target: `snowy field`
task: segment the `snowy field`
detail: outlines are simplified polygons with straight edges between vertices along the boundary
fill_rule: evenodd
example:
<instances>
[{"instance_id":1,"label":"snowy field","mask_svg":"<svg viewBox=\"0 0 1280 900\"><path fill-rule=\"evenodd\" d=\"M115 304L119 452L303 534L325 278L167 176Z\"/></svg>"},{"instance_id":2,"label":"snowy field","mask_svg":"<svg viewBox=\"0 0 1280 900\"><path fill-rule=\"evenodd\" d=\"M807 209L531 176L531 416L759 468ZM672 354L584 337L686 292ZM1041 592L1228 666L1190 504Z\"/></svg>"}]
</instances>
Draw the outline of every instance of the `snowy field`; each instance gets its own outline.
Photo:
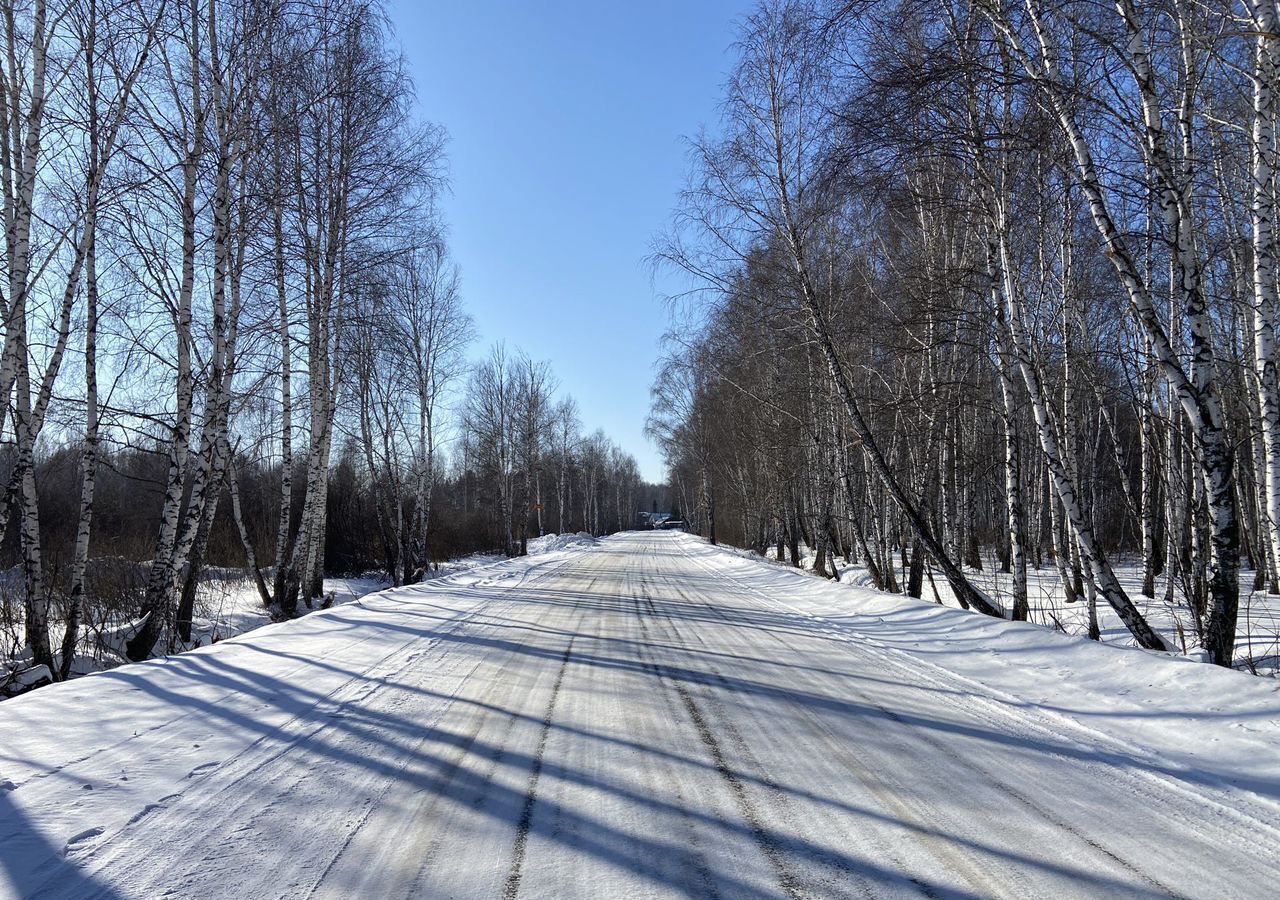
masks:
<instances>
[{"instance_id":1,"label":"snowy field","mask_svg":"<svg viewBox=\"0 0 1280 900\"><path fill-rule=\"evenodd\" d=\"M0 703L0 897L948 897L1259 897L1280 881L1280 697L1266 679L819 579L672 533L634 533L461 572L426 584L384 592L172 657L92 675Z\"/></svg>"}]
</instances>

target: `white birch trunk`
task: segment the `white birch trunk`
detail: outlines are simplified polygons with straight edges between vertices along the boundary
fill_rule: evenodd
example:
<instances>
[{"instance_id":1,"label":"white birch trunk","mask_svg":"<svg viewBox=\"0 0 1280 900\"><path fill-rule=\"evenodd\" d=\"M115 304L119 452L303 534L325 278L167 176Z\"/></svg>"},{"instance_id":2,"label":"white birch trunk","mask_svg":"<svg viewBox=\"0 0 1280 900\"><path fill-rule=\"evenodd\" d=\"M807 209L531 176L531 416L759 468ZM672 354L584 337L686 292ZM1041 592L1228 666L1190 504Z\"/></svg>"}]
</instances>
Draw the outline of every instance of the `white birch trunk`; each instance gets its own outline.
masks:
<instances>
[{"instance_id":1,"label":"white birch trunk","mask_svg":"<svg viewBox=\"0 0 1280 900\"><path fill-rule=\"evenodd\" d=\"M1016 383L1013 372L1016 361L1009 345L1005 309L1001 296L1000 281L997 277L996 248L991 248L989 257L992 303L997 315L996 344L997 371L1001 392L1001 417L1004 433L1004 461L1006 520L1010 548L1009 563L1013 580L1011 618L1016 621L1026 621L1029 615L1026 552L1025 554L1021 478L1021 441Z\"/></svg>"},{"instance_id":2,"label":"white birch trunk","mask_svg":"<svg viewBox=\"0 0 1280 900\"><path fill-rule=\"evenodd\" d=\"M1141 25L1132 0L1119 0L1117 7L1129 36L1128 58L1139 93L1148 153L1156 179L1159 212L1174 242L1175 280L1192 339L1190 372L1182 366L1114 218L1095 166L1091 148L1074 116L1056 60L1056 49L1036 4L1027 1L1024 8L1041 52L1037 59L1028 53L1003 13L991 6L981 7L1029 76L1041 87L1076 160L1081 185L1101 239L1134 314L1143 327L1196 438L1199 462L1212 528L1210 571L1211 599L1206 615L1205 648L1212 662L1229 666L1233 650L1238 592L1238 528L1232 479L1233 459L1213 378L1212 325L1203 289L1190 208L1191 178L1177 179L1167 151L1154 78L1146 52Z\"/></svg>"},{"instance_id":3,"label":"white birch trunk","mask_svg":"<svg viewBox=\"0 0 1280 900\"><path fill-rule=\"evenodd\" d=\"M125 647L130 660L139 661L150 656L158 639L173 623L174 547L178 536L191 433L193 408L192 358L192 302L195 284L196 248L196 192L198 168L203 149L202 137L204 112L201 94L200 57L197 41L193 34L191 41L191 106L196 130L181 164L182 190L180 206L182 235L181 281L174 319L176 350L176 412L168 449L169 466L156 543L143 605L144 621Z\"/></svg>"},{"instance_id":4,"label":"white birch trunk","mask_svg":"<svg viewBox=\"0 0 1280 900\"><path fill-rule=\"evenodd\" d=\"M996 212L996 226L1008 335L1029 395L1040 441L1058 498L1066 515L1090 578L1141 646L1149 649L1166 650L1170 649L1162 637L1154 631L1124 591L1094 537L1093 530L1080 505L1053 427L1045 394L1034 361L1029 338L1023 323L1019 291L1013 278L1004 226L1003 209Z\"/></svg>"},{"instance_id":5,"label":"white birch trunk","mask_svg":"<svg viewBox=\"0 0 1280 900\"><path fill-rule=\"evenodd\" d=\"M1251 220L1253 247L1253 356L1263 452L1261 489L1265 503L1262 520L1266 527L1265 538L1271 560L1280 561L1280 374L1277 370L1276 347L1277 306L1276 183L1276 81L1280 74L1280 22L1275 4L1270 0L1258 0L1252 5L1257 31L1253 88L1253 115L1251 148L1252 178Z\"/></svg>"}]
</instances>

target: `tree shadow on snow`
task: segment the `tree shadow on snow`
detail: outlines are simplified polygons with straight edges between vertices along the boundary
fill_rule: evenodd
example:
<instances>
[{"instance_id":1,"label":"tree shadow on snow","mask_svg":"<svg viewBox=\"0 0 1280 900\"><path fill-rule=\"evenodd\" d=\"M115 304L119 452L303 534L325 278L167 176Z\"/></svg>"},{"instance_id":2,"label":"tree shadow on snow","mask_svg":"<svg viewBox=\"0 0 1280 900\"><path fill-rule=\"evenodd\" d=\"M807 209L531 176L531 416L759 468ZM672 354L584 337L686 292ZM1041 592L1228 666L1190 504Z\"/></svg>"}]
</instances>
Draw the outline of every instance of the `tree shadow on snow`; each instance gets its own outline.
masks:
<instances>
[{"instance_id":1,"label":"tree shadow on snow","mask_svg":"<svg viewBox=\"0 0 1280 900\"><path fill-rule=\"evenodd\" d=\"M74 840L65 847L57 847L43 834L13 796L15 792L8 784L0 787L0 893L7 889L25 900L40 898L68 898L72 900L124 900L114 889L97 881L67 856L74 852ZM86 830L84 838L95 836L95 831Z\"/></svg>"},{"instance_id":2,"label":"tree shadow on snow","mask_svg":"<svg viewBox=\"0 0 1280 900\"><path fill-rule=\"evenodd\" d=\"M377 705L375 691L388 697L414 693L434 702L470 705L501 720L519 721L531 731L541 725L601 744L601 752L623 750L657 755L672 766L689 767L711 780L722 774L723 763L563 724L504 706L431 691L421 686L293 654L301 669L287 681L240 663L246 653L291 656L243 642L234 652L195 654L171 660L165 673L228 692L218 703L194 697L159 679L120 668L108 676L246 736L285 742L280 765L305 767L304 758L320 759L331 778L359 770L411 790L436 796L515 828L531 801L528 794L459 765L459 758L488 759L514 776L504 779L520 785L537 768L543 777L607 792L620 802L772 849L782 859L802 860L839 881L953 897L977 896L943 884L914 879L868 854L803 840L769 825L726 818L638 791L597 771L581 772L560 759L543 760L518 746L485 739L479 731L456 731L393 711L413 704ZM719 673L693 662L702 650L677 646L669 637L619 640L486 613L471 621L407 603L390 622L343 609L326 617L336 629L355 627L404 635L406 649L418 641L437 641L482 660L524 659L582 669L612 669L649 682L656 692L666 682L803 708L818 715L866 720L869 741L888 725L965 738L1014 749L1098 762L1101 755L1074 747L871 704L756 677ZM673 836L637 835L586 811L540 799L541 810L530 819L528 835L564 845L690 897L712 892L697 871L710 865L713 890L734 897L772 896L739 876L735 860L696 860L687 842ZM817 637L801 618L746 607L715 610L688 601L621 598L533 588L491 592L490 600L510 602L521 610L558 606L581 615L664 618L669 622L714 622L730 627ZM975 835L960 835L794 785L775 784L734 768L734 775L753 789L778 791L890 829L905 829L974 853L1064 878L1099 891L1140 891L1132 883L1013 851ZM308 686L307 667L340 675L344 686L364 682L366 687L345 701ZM245 711L265 704L295 716L287 731ZM688 652L688 664L646 659L657 648L665 654ZM831 670L828 675L852 681L860 676ZM484 591L467 592L484 609ZM192 815L178 802L173 814Z\"/></svg>"}]
</instances>

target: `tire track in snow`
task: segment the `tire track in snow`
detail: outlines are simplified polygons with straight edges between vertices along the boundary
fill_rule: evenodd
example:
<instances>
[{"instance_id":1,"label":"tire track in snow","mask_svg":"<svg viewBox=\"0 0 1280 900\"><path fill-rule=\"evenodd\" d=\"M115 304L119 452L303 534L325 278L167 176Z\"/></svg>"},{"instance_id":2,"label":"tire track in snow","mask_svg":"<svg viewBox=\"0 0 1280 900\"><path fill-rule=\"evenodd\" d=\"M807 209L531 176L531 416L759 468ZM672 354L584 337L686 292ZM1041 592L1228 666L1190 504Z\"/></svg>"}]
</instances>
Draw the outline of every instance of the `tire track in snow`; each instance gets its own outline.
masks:
<instances>
[{"instance_id":1,"label":"tire track in snow","mask_svg":"<svg viewBox=\"0 0 1280 900\"><path fill-rule=\"evenodd\" d=\"M796 820L785 790L781 787L757 757L750 743L741 733L714 692L711 680L728 693L736 692L730 682L709 659L703 663L707 667L710 678L702 683L708 688L702 694L737 753L752 770L751 780L766 792L778 811L779 816L799 834L805 832ZM803 857L838 874L843 879L856 881L860 895L871 899L879 895L875 889L867 885L863 877L838 855L805 841L797 851ZM926 898L939 898L938 890L926 881L911 875L894 848L881 843L875 849L875 854L892 860L896 868L902 872L902 879ZM731 630L739 626L724 611L678 587L677 591L683 602L700 605ZM992 896L993 886L989 881L977 879L969 865L952 866L953 874L961 875L977 893L968 896ZM659 609L649 597L646 602L653 616L664 620L680 644L683 652L692 653L670 614ZM813 738L832 737L825 727L822 732L810 731L808 736ZM708 646L703 634L695 632L694 637L704 649ZM811 716L806 716L806 723L814 727L817 721ZM827 742L828 753L835 756L835 748ZM892 804L886 804L886 808L902 811ZM830 890L835 886L828 884L823 890Z\"/></svg>"},{"instance_id":2,"label":"tire track in snow","mask_svg":"<svg viewBox=\"0 0 1280 900\"><path fill-rule=\"evenodd\" d=\"M543 767L543 761L557 700L571 654L576 635L570 637L569 642L564 651L551 694L541 725L539 738L517 828L516 838L513 845L511 866L503 890L503 900L514 900L518 896L523 864L532 823L532 819L537 800L537 788Z\"/></svg>"},{"instance_id":3,"label":"tire track in snow","mask_svg":"<svg viewBox=\"0 0 1280 900\"><path fill-rule=\"evenodd\" d=\"M277 800L286 799L317 773L315 769L290 769L282 782L274 778L265 784L273 793L273 801L253 809L260 791L243 791L250 779L263 780L271 770L290 760L295 750L329 732L333 724L352 709L365 710L389 688L396 689L406 683L403 677L425 655L448 648L451 637L483 617L507 608L516 598L512 594L529 583L542 580L562 568L568 559L558 559L532 565L511 584L488 586L495 593L481 602L459 610L427 630L404 639L393 639L391 648L332 686L327 692L306 698L310 701L218 763L214 787L195 793L193 804L184 802L189 792L187 786L149 805L122 826L117 834L144 824L151 829L163 828L170 817L179 823L201 810L214 810L214 815L203 815L202 833L211 834L231 818L245 818L234 834L237 839L252 840L255 824L263 815L275 815ZM87 849L82 863L88 872L104 872L120 861L122 842L102 841ZM194 866L184 877L191 879L216 860L205 853L190 861ZM377 803L375 798L349 823L348 841ZM433 677L449 675L464 658L448 652L442 657L449 665L448 671L432 669ZM375 631L369 636L343 645L347 649L386 640ZM308 670L316 661L307 661L287 670L290 676ZM407 697L393 700L392 710L411 702ZM393 611L385 607L377 609L366 606L369 611L384 614ZM443 580L422 585L438 591ZM244 687L226 692L226 698L235 697ZM442 717L448 705L436 714Z\"/></svg>"},{"instance_id":4,"label":"tire track in snow","mask_svg":"<svg viewBox=\"0 0 1280 900\"><path fill-rule=\"evenodd\" d=\"M1054 828L1068 835L1158 892L1168 897L1182 897L1179 893L1134 863L1117 854L1002 780L980 763L970 761L969 771L979 776L987 786L1004 795ZM924 834L928 829L911 815L886 786L849 755L832 746L837 756L849 770L883 802L887 802ZM950 754L952 750L922 729L915 727L897 712L885 706L857 688L848 687L849 693L859 701L909 731L914 738L943 754ZM867 646L845 637L843 644L868 649L872 655L894 667L908 679L920 679L920 673L892 654L890 648L873 645ZM745 593L767 602L769 606L780 606L792 614L796 613L737 578L717 571L682 547L689 559L714 576L731 581ZM812 727L831 733L811 711L793 701L794 711ZM798 655L794 645L769 629L758 629L794 656ZM728 625L733 626L733 619L709 602L707 608ZM966 707L977 719L994 725L991 719L980 714L969 703ZM1001 718L1019 725L1028 725L1008 711ZM1056 738L1062 736L1042 726L1034 729ZM1122 779L1126 773L1108 766ZM954 852L947 848L947 857L954 857ZM939 682L925 676L924 681Z\"/></svg>"},{"instance_id":5,"label":"tire track in snow","mask_svg":"<svg viewBox=\"0 0 1280 900\"><path fill-rule=\"evenodd\" d=\"M669 777L668 782L674 795L687 843L684 855L684 868L696 876L696 881L701 890L701 895L709 900L720 900L721 895L716 885L715 878L702 845L693 817L690 813L678 777ZM643 639L637 643L637 660L644 672L653 676L661 686L666 687L660 668L649 645L650 637L648 627L644 621L641 596L632 597L633 611ZM677 710L670 700L670 691L662 690L661 695L673 721L677 718ZM659 757L658 762L663 768L663 772L674 776L674 771L669 761L664 757ZM643 590L644 584L643 577L640 584Z\"/></svg>"},{"instance_id":6,"label":"tire track in snow","mask_svg":"<svg viewBox=\"0 0 1280 900\"><path fill-rule=\"evenodd\" d=\"M821 719L801 704L789 702L791 713L802 718L809 729L808 736L821 742L829 757L839 761L882 806L915 830L917 839L921 839L940 860L945 861L948 871L968 883L972 897L1007 896L1009 884L994 881L947 844L934 838L929 828L882 781L873 775L854 753L847 752L839 739ZM750 746L709 691L708 697L718 710L726 731L741 754L753 764L758 783L776 797L780 809L786 811L788 806L784 792L755 757ZM892 860L904 879L928 899L941 897L936 887L911 874L894 847L882 846L876 851ZM713 603L698 599L685 589L677 589L683 601L700 605L726 628L734 631L742 624ZM821 851L812 851L808 855L815 860L837 869L847 877L856 877L841 860ZM736 691L718 667L708 660L705 664L713 680L728 693ZM803 656L794 646L767 629L760 630L783 647L787 656L798 658ZM679 637L679 632L669 614L660 612L650 600L650 606L655 616L661 615ZM863 703L902 721L881 706L855 691ZM700 644L706 645L703 635L694 633Z\"/></svg>"},{"instance_id":7,"label":"tire track in snow","mask_svg":"<svg viewBox=\"0 0 1280 900\"><path fill-rule=\"evenodd\" d=\"M662 664L651 657L650 665L662 685L668 685L675 691L715 769L728 788L735 805L751 833L754 842L773 870L779 887L784 895L794 900L809 896L802 886L800 880L788 864L783 850L765 828L760 814L750 797L742 779L729 763L719 742L694 698L680 680L672 676ZM651 597L642 595L643 604L656 619L660 615ZM643 611L637 601L637 617L643 634L649 634L643 619ZM674 626L669 617L663 616L673 631Z\"/></svg>"},{"instance_id":8,"label":"tire track in snow","mask_svg":"<svg viewBox=\"0 0 1280 900\"><path fill-rule=\"evenodd\" d=\"M799 879L787 864L783 851L765 829L759 813L748 795L745 785L727 761L720 744L708 725L700 709L687 689L677 681L671 681L698 733L699 738L708 752L718 773L728 786L739 810L752 833L753 839L774 870L781 890L789 898L796 900L809 896L802 888Z\"/></svg>"},{"instance_id":9,"label":"tire track in snow","mask_svg":"<svg viewBox=\"0 0 1280 900\"><path fill-rule=\"evenodd\" d=\"M733 747L735 754L753 771L749 774L738 767L732 771L741 783L745 776L766 793L780 820L792 828L797 837L792 840L799 845L794 849L777 848L781 854L795 854L826 869L829 874L824 878L817 869L808 877L824 882L821 886L808 892L817 896L834 896L831 892L842 886L854 885L858 894L869 899L880 896L876 889L867 884L865 877L838 855L799 837L806 831L797 820L785 790L780 786L760 761L723 707L710 682L712 678L726 691L733 693L733 688L717 668L708 661L704 661L711 676L709 680L691 679L696 683L703 683L708 689L700 694ZM708 645L706 637L696 630L692 636L702 650L691 649L670 613L658 607L647 594L642 601L655 621L660 620L675 638L667 647L684 653L702 656ZM934 898L939 896L933 885L906 874L906 869L892 847L881 844L875 848L875 855L890 859L903 874L903 883L912 885L923 897ZM731 629L738 624L711 604L692 596L688 589L677 585L676 590L683 602L703 607ZM692 693L677 682L676 686L684 703L695 703ZM708 732L714 734L707 715L697 706ZM647 635L648 629L640 618L641 631ZM840 879L832 884L831 875ZM637 615L642 614L637 601Z\"/></svg>"},{"instance_id":10,"label":"tire track in snow","mask_svg":"<svg viewBox=\"0 0 1280 900\"><path fill-rule=\"evenodd\" d=\"M431 788L420 791L417 796L423 801L405 818L412 821L413 835L396 849L399 856L408 853L424 834L426 825L472 757L475 744L487 724L492 721L498 694L504 693L519 679L507 677L508 669L518 657L518 652L509 651L495 673L486 678L485 688L478 698L464 698L463 702L477 713L470 727L465 730L447 757L442 759L430 777ZM518 600L516 592L561 573L573 556L536 563L519 573L516 582L502 585L485 585L490 589L497 588L501 593L481 606L472 609L458 627L448 631L450 636L464 626L492 627L490 620L499 612L507 612ZM394 786L389 782L352 827L306 895L312 897L326 893L329 876L345 862L375 811L385 802ZM416 896L420 882L435 862L445 838L446 829L440 829L426 841L413 872L404 882L404 896ZM427 728L428 732L445 720L468 685L475 684L476 673L486 660L482 654L464 675L459 676L455 687ZM507 749L507 739L516 718L508 715L499 739L495 741L487 773L479 781L488 786ZM402 761L398 771L405 772L431 737L425 734ZM470 804L478 809L484 805L488 795L480 794ZM428 582L428 586L435 587L440 582Z\"/></svg>"},{"instance_id":11,"label":"tire track in snow","mask_svg":"<svg viewBox=\"0 0 1280 900\"><path fill-rule=\"evenodd\" d=\"M421 739L396 751L396 755L386 763L398 773L364 803L358 817L348 826L345 838L331 854L310 886L308 897L332 893L331 877L359 851L359 843L372 825L371 817L387 806L390 795L404 782L415 761L424 758L422 748L435 738L432 731L443 722L461 696L468 706L478 705L483 711L462 735L447 759L437 759L429 776L432 788L418 794L432 799L405 820L416 832L422 830L423 819L429 817L473 755L474 746L490 717L492 701L521 679L504 677L513 662L522 659L518 651L511 651L493 673L484 675L485 689L478 701L464 697L468 685L476 685L476 674L490 657L479 653L465 673L457 669L461 654L446 651L440 658L445 667L431 670L431 678L447 677L453 685L447 696L437 695L442 705L424 725L425 732ZM575 554L537 563L512 575L515 581L485 585L486 590L498 592L448 624L457 623L446 631L434 630L431 642L413 657L420 657L466 629L484 629L500 627L495 623L521 601L521 591L561 575ZM445 831L439 830L429 841L414 872L405 874L406 896L414 895L416 886L437 857ZM493 773L507 750L507 736L515 719L509 716L501 738L496 744L488 775L479 781L491 786ZM398 678L369 692L371 697L384 686L406 687L411 691L424 683L415 678ZM390 890L385 859L374 877L374 891ZM290 794L316 773L305 773L285 793ZM414 702L410 696L396 700L393 708L410 707ZM487 801L487 793L471 801L477 810ZM402 856L409 846L404 843L397 845L397 856ZM398 675L408 674L411 668L406 664ZM378 827L387 828L390 823L379 821Z\"/></svg>"},{"instance_id":12,"label":"tire track in snow","mask_svg":"<svg viewBox=\"0 0 1280 900\"><path fill-rule=\"evenodd\" d=\"M438 800L450 786L463 765L484 726L490 720L490 711L482 707L476 715L473 726L466 731L450 756L442 762L442 769L437 776L431 791L433 798ZM350 831L343 842L308 891L306 897L313 897L327 886L326 881L330 874L344 858L379 803L375 803L367 808L359 821ZM442 721L453 705L454 697L451 697L436 719L425 729L426 733L414 748L414 755L419 754L423 745L430 739L430 731ZM429 866L437 848L433 844L424 854L414 880ZM388 784L378 802L382 802L392 788ZM500 682L496 680L492 683L495 689ZM491 687L484 700L494 691Z\"/></svg>"},{"instance_id":13,"label":"tire track in snow","mask_svg":"<svg viewBox=\"0 0 1280 900\"><path fill-rule=\"evenodd\" d=\"M509 670L515 664L517 674L523 674L521 666L529 665L529 660L516 650L508 652L497 673L487 678L487 686L479 697L465 702L480 711L474 726L468 730L466 739L451 758L444 772L440 773L431 792L432 799L413 816L415 832L425 830L459 774L468 768L467 764L473 757L472 749L485 725L493 720L493 713L499 709L498 695L509 701L512 686L523 683L521 678L507 675ZM492 799L491 789L495 781L495 776L511 749L511 733L517 722L517 714L508 714L500 717L499 732L491 736L488 747L483 752L483 768L470 773L473 781L479 788L468 786L466 805L476 811L484 810ZM431 871L448 835L448 828L442 827L431 837L411 880L405 897L418 896L424 889L421 884ZM540 723L540 743L545 744L545 731ZM558 692L559 684L558 678L552 694ZM402 846L401 851L408 852L411 848ZM581 604L575 603L574 612Z\"/></svg>"}]
</instances>

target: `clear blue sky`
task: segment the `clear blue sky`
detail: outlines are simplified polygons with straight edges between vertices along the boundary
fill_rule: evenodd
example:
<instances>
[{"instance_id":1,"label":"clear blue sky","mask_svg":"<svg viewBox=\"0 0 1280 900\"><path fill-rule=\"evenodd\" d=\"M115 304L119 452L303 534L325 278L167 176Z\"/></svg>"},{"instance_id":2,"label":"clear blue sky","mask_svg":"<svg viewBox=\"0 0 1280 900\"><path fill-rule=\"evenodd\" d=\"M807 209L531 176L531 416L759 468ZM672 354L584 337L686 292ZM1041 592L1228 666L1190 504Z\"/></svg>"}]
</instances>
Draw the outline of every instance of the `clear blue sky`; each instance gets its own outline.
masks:
<instances>
[{"instance_id":1,"label":"clear blue sky","mask_svg":"<svg viewBox=\"0 0 1280 900\"><path fill-rule=\"evenodd\" d=\"M478 327L477 356L499 339L551 363L564 391L577 398L586 429L601 427L639 461L644 478L665 478L659 453L642 435L654 362L668 318L659 296L673 287L672 279L653 281L646 261L653 235L665 226L686 172L686 149L681 138L715 122L721 89L731 64L735 26L754 4L748 0L662 0L627 4L597 0L526 2L487 0L435 3L392 0L391 12L416 85L422 116L448 129L452 194L443 201L454 254L462 269L464 300Z\"/></svg>"}]
</instances>

